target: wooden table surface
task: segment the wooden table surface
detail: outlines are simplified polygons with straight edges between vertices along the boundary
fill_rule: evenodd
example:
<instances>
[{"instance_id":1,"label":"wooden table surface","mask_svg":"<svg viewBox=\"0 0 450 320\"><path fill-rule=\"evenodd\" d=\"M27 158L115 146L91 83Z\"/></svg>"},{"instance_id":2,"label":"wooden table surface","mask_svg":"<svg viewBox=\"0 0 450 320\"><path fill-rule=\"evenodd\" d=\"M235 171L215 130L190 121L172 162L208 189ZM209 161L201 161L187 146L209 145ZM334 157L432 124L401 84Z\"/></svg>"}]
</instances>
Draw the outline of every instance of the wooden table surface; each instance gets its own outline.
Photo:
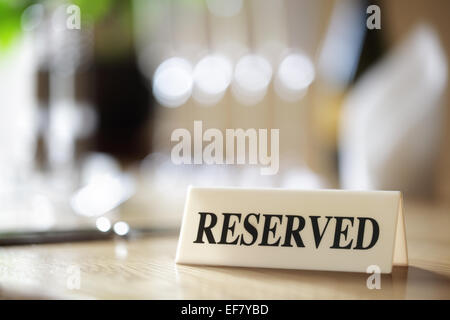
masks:
<instances>
[{"instance_id":1,"label":"wooden table surface","mask_svg":"<svg viewBox=\"0 0 450 320\"><path fill-rule=\"evenodd\" d=\"M406 202L406 224L410 266L406 268L395 268L392 274L381 276L381 290L369 290L366 285L368 274L358 273L328 272L247 268L213 267L175 265L174 259L178 235L154 236L126 241L122 240L21 246L0 248L0 298L64 298L113 299L450 299L450 209L433 205L416 203L411 205ZM80 276L80 289L70 289L68 284L72 283L78 269Z\"/></svg>"}]
</instances>

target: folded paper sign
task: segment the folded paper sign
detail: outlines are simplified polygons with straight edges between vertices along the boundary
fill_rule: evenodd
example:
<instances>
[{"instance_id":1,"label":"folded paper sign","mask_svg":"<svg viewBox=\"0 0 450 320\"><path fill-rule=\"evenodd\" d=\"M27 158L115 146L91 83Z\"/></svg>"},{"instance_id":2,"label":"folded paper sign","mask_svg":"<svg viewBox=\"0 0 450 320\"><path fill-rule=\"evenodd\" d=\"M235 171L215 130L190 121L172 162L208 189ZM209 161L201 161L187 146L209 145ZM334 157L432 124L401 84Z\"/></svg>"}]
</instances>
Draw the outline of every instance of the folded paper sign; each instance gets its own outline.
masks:
<instances>
[{"instance_id":1,"label":"folded paper sign","mask_svg":"<svg viewBox=\"0 0 450 320\"><path fill-rule=\"evenodd\" d=\"M393 265L407 265L408 261L407 257L405 231L403 218L401 193L394 191L359 191L327 190L309 191L273 189L213 188L189 188L176 257L176 263L211 265L341 271L364 272L370 265L378 265L382 273L391 273Z\"/></svg>"}]
</instances>

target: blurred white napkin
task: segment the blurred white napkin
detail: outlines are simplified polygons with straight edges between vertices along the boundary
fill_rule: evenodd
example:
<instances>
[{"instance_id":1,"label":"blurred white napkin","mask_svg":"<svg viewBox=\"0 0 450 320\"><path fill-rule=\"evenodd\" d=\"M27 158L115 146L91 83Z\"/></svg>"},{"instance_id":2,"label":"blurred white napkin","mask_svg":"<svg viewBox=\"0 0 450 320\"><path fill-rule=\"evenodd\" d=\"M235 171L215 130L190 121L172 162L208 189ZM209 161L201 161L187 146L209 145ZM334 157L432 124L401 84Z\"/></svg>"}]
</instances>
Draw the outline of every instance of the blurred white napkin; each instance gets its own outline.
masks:
<instances>
[{"instance_id":1,"label":"blurred white napkin","mask_svg":"<svg viewBox=\"0 0 450 320\"><path fill-rule=\"evenodd\" d=\"M444 106L442 100L447 80L447 64L445 55L436 32L428 26L422 24L412 32L409 37L363 76L353 88L344 104L340 128L339 146L340 150L340 181L343 189L396 189L407 192L417 192L428 190L432 181L435 162L440 146L440 138L444 127L443 118Z\"/></svg>"}]
</instances>

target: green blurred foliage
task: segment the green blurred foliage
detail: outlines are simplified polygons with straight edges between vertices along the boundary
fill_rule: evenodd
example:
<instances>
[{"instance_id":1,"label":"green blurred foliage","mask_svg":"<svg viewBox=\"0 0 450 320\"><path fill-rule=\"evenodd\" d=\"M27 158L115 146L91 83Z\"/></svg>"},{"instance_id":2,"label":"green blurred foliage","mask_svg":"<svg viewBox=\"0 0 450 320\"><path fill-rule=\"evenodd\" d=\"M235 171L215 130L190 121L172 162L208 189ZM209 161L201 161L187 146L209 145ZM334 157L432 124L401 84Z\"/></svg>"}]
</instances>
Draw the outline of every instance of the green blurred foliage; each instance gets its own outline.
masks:
<instances>
[{"instance_id":1,"label":"green blurred foliage","mask_svg":"<svg viewBox=\"0 0 450 320\"><path fill-rule=\"evenodd\" d=\"M20 34L21 30L21 16L24 9L34 2L32 1L4 0L0 0L0 52L4 51L12 44L16 37Z\"/></svg>"},{"instance_id":2,"label":"green blurred foliage","mask_svg":"<svg viewBox=\"0 0 450 320\"><path fill-rule=\"evenodd\" d=\"M29 6L37 3L53 5L58 5L58 1L32 0L0 0L0 53L8 49L21 34L21 17L24 10ZM97 21L106 15L114 2L119 0L74 0L72 1L59 1L60 4L69 3L79 5L82 18L85 21Z\"/></svg>"},{"instance_id":3,"label":"green blurred foliage","mask_svg":"<svg viewBox=\"0 0 450 320\"><path fill-rule=\"evenodd\" d=\"M114 14L116 21L119 25L131 25L130 20L130 10L127 10L131 0L127 1L121 0L72 0L68 1L48 0L0 0L0 54L10 48L15 40L21 35L21 17L24 10L29 6L33 4L39 3L53 7L59 4L77 4L80 8L82 22L96 23L103 19L107 15L116 8L121 8L120 12ZM186 6L196 6L202 4L204 0L175 0ZM127 4L124 9L125 2Z\"/></svg>"}]
</instances>

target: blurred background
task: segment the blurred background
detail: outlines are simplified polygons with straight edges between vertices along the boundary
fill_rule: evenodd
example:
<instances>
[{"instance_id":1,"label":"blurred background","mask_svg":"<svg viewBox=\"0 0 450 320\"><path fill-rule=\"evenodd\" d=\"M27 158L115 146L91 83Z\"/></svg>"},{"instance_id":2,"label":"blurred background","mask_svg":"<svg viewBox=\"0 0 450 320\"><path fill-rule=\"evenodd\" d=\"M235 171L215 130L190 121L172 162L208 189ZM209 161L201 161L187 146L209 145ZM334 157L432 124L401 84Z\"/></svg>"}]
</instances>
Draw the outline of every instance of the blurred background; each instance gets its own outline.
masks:
<instances>
[{"instance_id":1,"label":"blurred background","mask_svg":"<svg viewBox=\"0 0 450 320\"><path fill-rule=\"evenodd\" d=\"M450 1L399 0L393 1L331 0L44 0L0 0L0 231L4 234L26 230L92 229L126 236L131 229L179 228L187 186L229 186L294 188L301 189L334 188L366 190L401 190L406 197L450 206L450 101L448 93L448 55L450 51L449 23ZM277 175L263 176L256 165L175 165L171 160L171 132L184 127L193 133L193 120L203 120L203 128L280 129L280 169Z\"/></svg>"}]
</instances>

